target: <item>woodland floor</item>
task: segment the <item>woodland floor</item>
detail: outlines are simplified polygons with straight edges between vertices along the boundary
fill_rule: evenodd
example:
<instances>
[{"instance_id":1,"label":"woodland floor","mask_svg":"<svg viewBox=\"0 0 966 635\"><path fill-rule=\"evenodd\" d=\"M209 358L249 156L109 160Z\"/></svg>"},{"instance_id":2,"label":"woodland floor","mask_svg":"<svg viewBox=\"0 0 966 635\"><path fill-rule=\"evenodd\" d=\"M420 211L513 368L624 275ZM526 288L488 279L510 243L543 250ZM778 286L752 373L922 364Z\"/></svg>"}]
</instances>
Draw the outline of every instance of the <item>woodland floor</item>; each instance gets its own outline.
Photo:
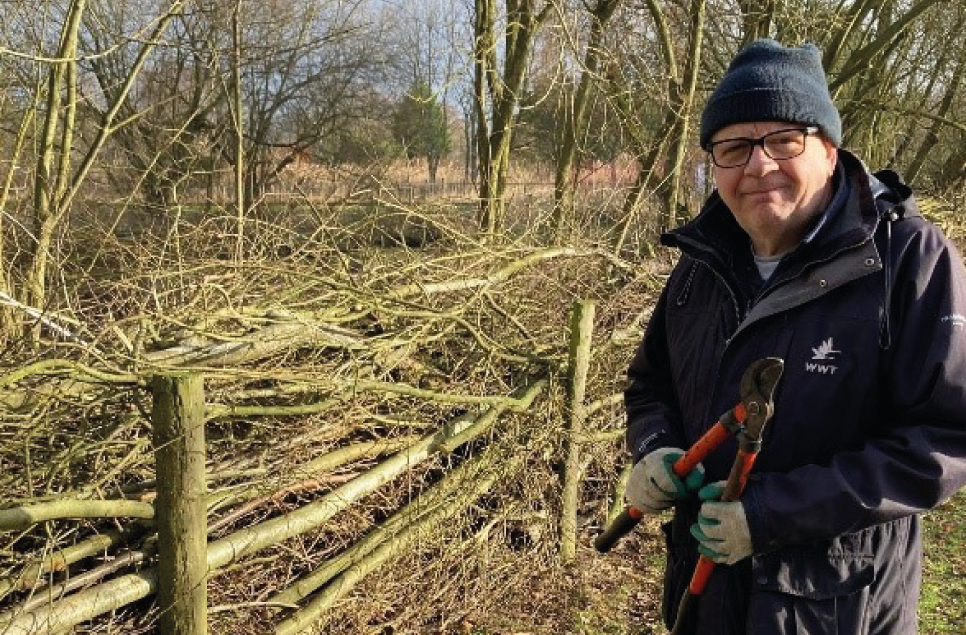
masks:
<instances>
[{"instance_id":1,"label":"woodland floor","mask_svg":"<svg viewBox=\"0 0 966 635\"><path fill-rule=\"evenodd\" d=\"M415 631L374 624L360 632L384 635L408 632L413 633L491 635L541 635L555 633L582 635L656 635L668 633L661 622L661 580L664 559L658 519L648 519L606 555L599 554L590 546L597 529L583 531L575 564L566 568L547 562L521 561L515 564L520 570L509 576L504 588L492 588L490 597L465 597L458 617L438 627ZM919 619L919 635L962 634L966 623L966 492L962 492L945 504L924 517L925 557Z\"/></svg>"}]
</instances>

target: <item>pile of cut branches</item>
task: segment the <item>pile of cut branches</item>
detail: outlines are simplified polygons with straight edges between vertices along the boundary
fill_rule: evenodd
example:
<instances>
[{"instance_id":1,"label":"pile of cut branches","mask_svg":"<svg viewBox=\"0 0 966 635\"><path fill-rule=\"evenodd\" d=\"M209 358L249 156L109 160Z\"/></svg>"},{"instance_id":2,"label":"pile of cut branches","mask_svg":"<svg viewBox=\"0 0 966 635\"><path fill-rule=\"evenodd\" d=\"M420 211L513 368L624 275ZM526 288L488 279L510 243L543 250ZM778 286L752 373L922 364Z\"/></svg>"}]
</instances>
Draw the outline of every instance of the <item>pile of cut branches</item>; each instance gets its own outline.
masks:
<instances>
[{"instance_id":1,"label":"pile of cut branches","mask_svg":"<svg viewBox=\"0 0 966 635\"><path fill-rule=\"evenodd\" d=\"M420 215L420 226L432 228L433 243L419 247L375 245L359 232L392 225L392 220L312 231L264 221L246 259L227 258L212 237L217 223L170 227L150 240L120 242L102 233L64 263L63 310L46 315L70 334L51 332L42 349L10 346L0 386L0 633L55 632L80 624L78 633L121 625L125 633L150 632L155 622L155 493L150 377L179 369L202 373L205 379L207 434L209 608L211 632L358 632L366 625L391 625L400 630L444 629L499 601L498 592L520 578L519 562L552 563L556 557L563 448L562 401L570 305L578 299L594 299L598 306L590 377L580 516L583 528L604 522L622 460L619 397L627 361L640 335L661 279L652 272L587 244L546 249L525 238L484 243L444 217ZM391 595L361 593L358 589L391 589ZM486 599L466 592L488 588Z\"/></svg>"}]
</instances>

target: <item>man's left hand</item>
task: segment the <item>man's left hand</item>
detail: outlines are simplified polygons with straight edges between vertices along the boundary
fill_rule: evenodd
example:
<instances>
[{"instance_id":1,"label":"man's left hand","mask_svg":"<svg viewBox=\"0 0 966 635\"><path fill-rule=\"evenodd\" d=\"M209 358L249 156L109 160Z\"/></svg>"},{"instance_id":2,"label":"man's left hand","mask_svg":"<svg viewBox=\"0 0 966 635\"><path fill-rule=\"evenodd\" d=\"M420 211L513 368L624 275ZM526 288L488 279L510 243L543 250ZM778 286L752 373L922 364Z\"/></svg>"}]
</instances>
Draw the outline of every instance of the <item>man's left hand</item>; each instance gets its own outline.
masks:
<instances>
[{"instance_id":1,"label":"man's left hand","mask_svg":"<svg viewBox=\"0 0 966 635\"><path fill-rule=\"evenodd\" d=\"M750 531L742 502L719 502L725 486L724 480L704 486L698 493L700 499L704 501L699 512L698 523L691 526L690 532L699 542L699 552L717 563L731 565L751 555L753 551Z\"/></svg>"}]
</instances>

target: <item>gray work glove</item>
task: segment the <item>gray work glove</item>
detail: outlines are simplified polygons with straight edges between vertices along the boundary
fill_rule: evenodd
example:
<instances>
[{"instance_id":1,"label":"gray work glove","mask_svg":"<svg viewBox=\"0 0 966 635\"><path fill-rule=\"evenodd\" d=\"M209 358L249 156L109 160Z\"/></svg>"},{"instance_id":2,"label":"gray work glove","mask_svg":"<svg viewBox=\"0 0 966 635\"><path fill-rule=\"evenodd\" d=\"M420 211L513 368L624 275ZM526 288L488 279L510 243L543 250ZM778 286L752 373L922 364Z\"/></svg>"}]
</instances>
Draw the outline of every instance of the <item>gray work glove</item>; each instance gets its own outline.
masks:
<instances>
[{"instance_id":1,"label":"gray work glove","mask_svg":"<svg viewBox=\"0 0 966 635\"><path fill-rule=\"evenodd\" d=\"M675 501L686 497L700 487L704 478L704 468L699 463L683 480L673 473L672 464L684 454L683 450L676 448L662 448L645 455L634 467L626 485L625 496L628 504L646 513L657 513L672 506Z\"/></svg>"},{"instance_id":2,"label":"gray work glove","mask_svg":"<svg viewBox=\"0 0 966 635\"><path fill-rule=\"evenodd\" d=\"M753 554L751 534L742 502L719 502L725 488L725 481L719 481L705 486L698 493L700 499L704 501L700 509L697 523L691 526L690 532L699 542L699 552L717 563L731 565Z\"/></svg>"}]
</instances>

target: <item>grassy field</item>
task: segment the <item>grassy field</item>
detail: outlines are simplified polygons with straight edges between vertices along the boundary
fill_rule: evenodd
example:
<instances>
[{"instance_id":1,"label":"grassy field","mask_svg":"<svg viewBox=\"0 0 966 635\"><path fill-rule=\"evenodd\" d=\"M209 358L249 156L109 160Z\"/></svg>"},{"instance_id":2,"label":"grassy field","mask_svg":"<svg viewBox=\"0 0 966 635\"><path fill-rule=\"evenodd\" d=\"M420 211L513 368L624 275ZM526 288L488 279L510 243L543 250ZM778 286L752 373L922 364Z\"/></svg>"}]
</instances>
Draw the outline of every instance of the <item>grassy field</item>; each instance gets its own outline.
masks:
<instances>
[{"instance_id":1,"label":"grassy field","mask_svg":"<svg viewBox=\"0 0 966 635\"><path fill-rule=\"evenodd\" d=\"M920 603L920 634L953 633L961 634L966 632L966 492L962 492L938 509L926 515L924 524L925 558L923 588Z\"/></svg>"}]
</instances>

